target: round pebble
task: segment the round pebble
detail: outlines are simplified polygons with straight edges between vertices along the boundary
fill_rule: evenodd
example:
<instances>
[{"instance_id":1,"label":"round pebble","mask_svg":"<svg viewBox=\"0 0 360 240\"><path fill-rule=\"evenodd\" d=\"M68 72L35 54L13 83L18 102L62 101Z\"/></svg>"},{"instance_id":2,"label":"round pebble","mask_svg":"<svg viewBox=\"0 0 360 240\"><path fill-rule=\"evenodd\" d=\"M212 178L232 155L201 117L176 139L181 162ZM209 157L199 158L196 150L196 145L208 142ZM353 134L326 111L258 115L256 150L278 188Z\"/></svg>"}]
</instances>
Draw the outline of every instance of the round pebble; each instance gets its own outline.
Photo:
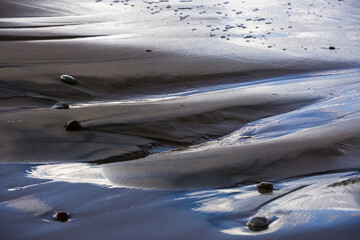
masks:
<instances>
[{"instance_id":1,"label":"round pebble","mask_svg":"<svg viewBox=\"0 0 360 240\"><path fill-rule=\"evenodd\" d=\"M144 51L150 53L153 51L149 49L147 50Z\"/></svg>"},{"instance_id":2,"label":"round pebble","mask_svg":"<svg viewBox=\"0 0 360 240\"><path fill-rule=\"evenodd\" d=\"M68 221L69 215L67 212L56 212L53 216L54 219L61 222L65 222Z\"/></svg>"},{"instance_id":3,"label":"round pebble","mask_svg":"<svg viewBox=\"0 0 360 240\"><path fill-rule=\"evenodd\" d=\"M50 108L57 109L69 109L69 104L68 104L64 102L60 102L58 103L57 103L53 106Z\"/></svg>"},{"instance_id":4,"label":"round pebble","mask_svg":"<svg viewBox=\"0 0 360 240\"><path fill-rule=\"evenodd\" d=\"M260 231L268 229L269 224L268 220L264 217L253 217L248 223L248 228L252 231Z\"/></svg>"},{"instance_id":5,"label":"round pebble","mask_svg":"<svg viewBox=\"0 0 360 240\"><path fill-rule=\"evenodd\" d=\"M335 50L335 47L334 46L330 46L329 49L330 50Z\"/></svg>"},{"instance_id":6,"label":"round pebble","mask_svg":"<svg viewBox=\"0 0 360 240\"><path fill-rule=\"evenodd\" d=\"M73 121L69 121L66 126L65 129L68 131L77 131L81 130L82 127L81 126L80 122L75 120L71 120Z\"/></svg>"},{"instance_id":7,"label":"round pebble","mask_svg":"<svg viewBox=\"0 0 360 240\"><path fill-rule=\"evenodd\" d=\"M266 182L262 182L258 184L257 187L259 193L264 194L268 193L272 193L274 189L273 184Z\"/></svg>"},{"instance_id":8,"label":"round pebble","mask_svg":"<svg viewBox=\"0 0 360 240\"><path fill-rule=\"evenodd\" d=\"M73 76L69 75L61 75L60 78L61 80L67 83L71 84L75 84L77 82L75 78Z\"/></svg>"}]
</instances>

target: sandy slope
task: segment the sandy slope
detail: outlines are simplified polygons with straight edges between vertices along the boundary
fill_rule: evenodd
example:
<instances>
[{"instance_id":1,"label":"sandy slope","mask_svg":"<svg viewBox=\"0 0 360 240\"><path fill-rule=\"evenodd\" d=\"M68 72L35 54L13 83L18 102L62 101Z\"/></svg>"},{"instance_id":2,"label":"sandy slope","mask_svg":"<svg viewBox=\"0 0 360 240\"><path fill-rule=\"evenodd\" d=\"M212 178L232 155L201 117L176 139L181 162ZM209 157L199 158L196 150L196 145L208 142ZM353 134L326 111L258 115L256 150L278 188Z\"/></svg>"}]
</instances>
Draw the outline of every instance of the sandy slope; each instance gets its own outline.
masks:
<instances>
[{"instance_id":1,"label":"sandy slope","mask_svg":"<svg viewBox=\"0 0 360 240\"><path fill-rule=\"evenodd\" d=\"M0 1L13 13L15 17L5 15L1 18L0 71L2 117L2 145L6 147L0 149L4 161L57 161L92 160L137 149L135 145L122 149L122 145L110 144L117 135L100 132L89 132L91 152L97 152L96 157L86 154L86 141L74 138L74 134L63 131L63 124L72 119L84 120L96 118L99 124L108 125L106 118L108 111L123 112L110 123L125 123L123 119L127 119L126 106L113 109L98 107L58 112L48 108L58 101L76 103L97 100L121 100L143 94L162 94L186 91L195 87L261 79L295 73L355 65L358 56L352 52L358 46L357 15L353 13L352 18L345 18L358 6L353 2L319 3L313 6L309 3L289 5L282 1L272 3L264 1L257 4L231 2L224 4L215 4L202 1L148 3L137 0L127 4L104 2L80 1L69 8L70 3L66 1L51 4L46 1ZM202 112L188 107L177 117L183 117L236 107L231 99L218 108L207 108L202 104ZM59 76L64 73L73 75L79 80L77 85L67 85L59 80ZM278 107L276 109L257 114L252 120L290 109ZM139 105L137 110L138 118L147 117L142 108L152 111L150 107L159 105ZM215 134L221 136L237 129L233 127ZM222 31L230 35L229 40L221 38L218 32ZM243 124L251 120L238 116L234 118ZM21 15L23 11L29 13L29 8L34 9L33 16ZM200 98L210 106L213 99ZM268 99L260 98L259 104L267 104ZM283 26L287 21L292 27L284 30ZM309 11L305 19L300 18L304 11ZM336 50L328 50L329 43L335 46ZM322 17L312 9L321 9ZM77 143L84 147L69 148ZM217 37L210 37L208 32L216 33ZM139 145L149 141L139 139ZM309 43L313 48L302 49ZM179 16L190 16L182 21ZM65 153L63 160L59 153ZM231 28L238 25L247 27ZM151 9L159 9L156 14ZM193 131L197 126L185 131ZM170 120L161 118L156 121ZM310 24L314 19L317 24ZM23 144L33 142L38 144ZM30 109L17 111L24 108Z\"/></svg>"},{"instance_id":2,"label":"sandy slope","mask_svg":"<svg viewBox=\"0 0 360 240\"><path fill-rule=\"evenodd\" d=\"M357 0L335 1L220 1L106 1L50 1L0 0L0 202L0 208L6 215L0 222L0 232L10 239L36 239L61 238L69 232L73 238L104 238L151 239L237 239L254 235L263 239L295 238L310 239L315 235L321 238L351 239L359 226L358 180L343 183L357 174L359 167L359 54L359 4ZM250 233L245 226L248 219L259 214L267 216L272 222L268 231L257 233ZM274 180L277 192L266 196L257 194L254 183L261 180ZM73 221L60 225L52 220L53 211L62 209L71 212ZM168 188L184 189L236 185L228 190L184 191L162 190ZM71 118L81 121L83 128L80 132L66 132L64 126ZM344 173L289 180L281 179L322 172L340 171ZM66 84L59 79L60 74L71 74L79 81L74 85ZM71 103L68 110L50 109L59 100ZM128 188L147 188L159 190L137 190ZM54 163L41 165L33 163ZM296 220L304 216L304 221Z\"/></svg>"}]
</instances>

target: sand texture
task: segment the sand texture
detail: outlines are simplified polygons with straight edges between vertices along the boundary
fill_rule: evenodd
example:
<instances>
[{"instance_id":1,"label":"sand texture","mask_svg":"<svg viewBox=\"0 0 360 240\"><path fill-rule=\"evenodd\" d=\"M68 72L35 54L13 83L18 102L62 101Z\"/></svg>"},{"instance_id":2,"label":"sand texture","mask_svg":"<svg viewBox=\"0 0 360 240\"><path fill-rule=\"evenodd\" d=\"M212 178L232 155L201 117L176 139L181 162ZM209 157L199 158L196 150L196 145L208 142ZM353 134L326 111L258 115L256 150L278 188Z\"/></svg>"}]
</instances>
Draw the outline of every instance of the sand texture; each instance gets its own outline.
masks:
<instances>
[{"instance_id":1,"label":"sand texture","mask_svg":"<svg viewBox=\"0 0 360 240\"><path fill-rule=\"evenodd\" d=\"M0 0L0 211L4 216L0 221L0 234L8 239L211 239L356 239L360 228L359 152L360 142L360 6L357 0L286 1L280 0L239 1L171 0L152 1L130 0L123 1L93 0L70 1ZM256 232L249 230L247 223L252 217L265 216L269 224L268 229ZM262 181L268 181L274 185L273 193L259 194L255 185ZM59 223L51 217L57 211L69 212L69 222ZM72 119L80 122L82 128L71 132L66 126ZM69 109L55 109L53 105L65 102Z\"/></svg>"}]
</instances>

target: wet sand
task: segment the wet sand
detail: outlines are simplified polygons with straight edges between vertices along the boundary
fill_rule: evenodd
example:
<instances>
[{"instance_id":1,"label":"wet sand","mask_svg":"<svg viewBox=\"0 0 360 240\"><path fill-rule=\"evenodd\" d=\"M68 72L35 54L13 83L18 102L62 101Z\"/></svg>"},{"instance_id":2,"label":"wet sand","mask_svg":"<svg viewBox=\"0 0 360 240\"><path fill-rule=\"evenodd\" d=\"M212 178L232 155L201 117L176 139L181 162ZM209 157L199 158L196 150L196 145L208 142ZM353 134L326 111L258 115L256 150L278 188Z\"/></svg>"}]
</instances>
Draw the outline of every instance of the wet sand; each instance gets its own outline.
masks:
<instances>
[{"instance_id":1,"label":"wet sand","mask_svg":"<svg viewBox=\"0 0 360 240\"><path fill-rule=\"evenodd\" d=\"M9 239L87 238L128 239L248 239L254 237L261 239L355 239L360 224L358 171L360 167L358 156L360 123L359 116L360 80L359 55L359 5L357 1L291 2L281 0L272 2L160 1L65 1L1 1L0 6L0 171L0 208L6 217L0 220L0 232ZM248 230L247 222L255 216L264 216L271 222L267 230L256 232ZM269 180L275 187L273 194L259 194L256 189L256 183ZM52 217L56 210L70 212L70 222L57 223ZM72 119L78 120L82 127L80 131L66 131L64 126ZM62 74L73 75L77 82L71 85L59 79ZM50 108L59 101L69 103L70 109Z\"/></svg>"}]
</instances>

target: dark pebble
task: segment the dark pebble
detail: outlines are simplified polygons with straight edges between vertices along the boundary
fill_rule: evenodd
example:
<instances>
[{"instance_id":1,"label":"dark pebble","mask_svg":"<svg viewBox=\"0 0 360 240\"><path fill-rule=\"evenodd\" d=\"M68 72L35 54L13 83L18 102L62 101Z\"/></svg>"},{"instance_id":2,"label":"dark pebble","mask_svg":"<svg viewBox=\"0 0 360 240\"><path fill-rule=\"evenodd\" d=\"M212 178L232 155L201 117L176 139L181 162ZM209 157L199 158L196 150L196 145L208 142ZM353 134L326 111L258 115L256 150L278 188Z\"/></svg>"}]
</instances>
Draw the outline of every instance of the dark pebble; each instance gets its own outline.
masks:
<instances>
[{"instance_id":1,"label":"dark pebble","mask_svg":"<svg viewBox=\"0 0 360 240\"><path fill-rule=\"evenodd\" d=\"M151 50L147 50L144 52L148 52L149 53L153 51Z\"/></svg>"},{"instance_id":2,"label":"dark pebble","mask_svg":"<svg viewBox=\"0 0 360 240\"><path fill-rule=\"evenodd\" d=\"M71 121L69 121L66 126L67 127L65 127L67 131L77 131L81 130L81 125L79 121L73 120Z\"/></svg>"},{"instance_id":3,"label":"dark pebble","mask_svg":"<svg viewBox=\"0 0 360 240\"><path fill-rule=\"evenodd\" d=\"M248 228L252 231L260 231L268 229L269 224L268 220L264 217L253 217L248 223Z\"/></svg>"},{"instance_id":4,"label":"dark pebble","mask_svg":"<svg viewBox=\"0 0 360 240\"><path fill-rule=\"evenodd\" d=\"M69 105L67 103L63 102L58 102L60 103L57 103L53 106L50 108L57 109L69 109Z\"/></svg>"},{"instance_id":5,"label":"dark pebble","mask_svg":"<svg viewBox=\"0 0 360 240\"><path fill-rule=\"evenodd\" d=\"M61 75L60 78L61 80L67 83L71 84L75 84L77 82L75 78L73 76L69 75Z\"/></svg>"},{"instance_id":6,"label":"dark pebble","mask_svg":"<svg viewBox=\"0 0 360 240\"><path fill-rule=\"evenodd\" d=\"M56 212L53 216L54 219L61 222L65 222L68 221L69 215L67 212Z\"/></svg>"},{"instance_id":7,"label":"dark pebble","mask_svg":"<svg viewBox=\"0 0 360 240\"><path fill-rule=\"evenodd\" d=\"M329 49L330 50L335 50L335 47L334 46L330 46Z\"/></svg>"},{"instance_id":8,"label":"dark pebble","mask_svg":"<svg viewBox=\"0 0 360 240\"><path fill-rule=\"evenodd\" d=\"M273 184L266 182L262 182L258 184L257 187L259 193L264 194L268 193L272 193L274 189Z\"/></svg>"}]
</instances>

